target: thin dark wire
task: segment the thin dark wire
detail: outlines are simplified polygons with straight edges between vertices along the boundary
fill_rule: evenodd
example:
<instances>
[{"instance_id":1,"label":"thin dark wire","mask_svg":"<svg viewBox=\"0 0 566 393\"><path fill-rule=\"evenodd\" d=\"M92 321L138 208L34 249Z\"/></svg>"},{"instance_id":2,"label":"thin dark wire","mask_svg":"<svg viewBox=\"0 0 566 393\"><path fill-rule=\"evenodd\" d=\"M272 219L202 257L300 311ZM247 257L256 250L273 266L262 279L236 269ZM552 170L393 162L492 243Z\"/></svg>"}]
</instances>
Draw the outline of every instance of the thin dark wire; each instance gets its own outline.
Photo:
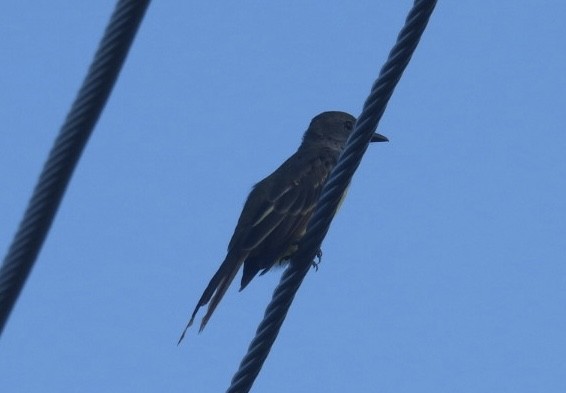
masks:
<instances>
[{"instance_id":1,"label":"thin dark wire","mask_svg":"<svg viewBox=\"0 0 566 393\"><path fill-rule=\"evenodd\" d=\"M110 94L140 24L150 1L132 0L120 0L117 4L82 86L63 125L46 162L18 230L0 269L0 335L30 272L52 223L74 169Z\"/></svg>"},{"instance_id":2,"label":"thin dark wire","mask_svg":"<svg viewBox=\"0 0 566 393\"><path fill-rule=\"evenodd\" d=\"M276 338L295 295L319 249L321 243L327 232L335 211L343 194L359 164L397 83L406 67L422 35L436 4L436 0L416 0L398 37L397 41L370 92L354 130L338 162L323 189L321 197L307 231L300 244L298 253L284 273L252 341L227 391L229 393L247 393L251 388Z\"/></svg>"}]
</instances>

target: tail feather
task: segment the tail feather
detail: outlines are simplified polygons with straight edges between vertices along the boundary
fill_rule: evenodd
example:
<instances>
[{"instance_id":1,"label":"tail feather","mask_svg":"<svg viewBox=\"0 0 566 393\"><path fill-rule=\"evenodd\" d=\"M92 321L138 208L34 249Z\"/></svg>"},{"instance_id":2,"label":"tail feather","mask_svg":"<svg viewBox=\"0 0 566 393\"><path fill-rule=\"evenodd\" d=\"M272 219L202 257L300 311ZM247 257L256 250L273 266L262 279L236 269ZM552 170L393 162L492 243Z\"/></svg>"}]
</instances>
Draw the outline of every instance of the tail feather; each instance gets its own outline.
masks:
<instances>
[{"instance_id":1,"label":"tail feather","mask_svg":"<svg viewBox=\"0 0 566 393\"><path fill-rule=\"evenodd\" d=\"M212 314L220 302L237 273L246 257L232 258L228 255L227 257L210 281L197 304L193 312L189 321L180 337L177 346L182 341L189 327L191 327L199 309L210 302L206 313L201 322L199 333L204 329Z\"/></svg>"},{"instance_id":2,"label":"tail feather","mask_svg":"<svg viewBox=\"0 0 566 393\"><path fill-rule=\"evenodd\" d=\"M231 283L234 279L243 261L240 261L234 269L229 272L229 274L223 277L216 288L216 289L208 307L207 311L200 324L199 333L202 332L211 316L225 294Z\"/></svg>"}]
</instances>

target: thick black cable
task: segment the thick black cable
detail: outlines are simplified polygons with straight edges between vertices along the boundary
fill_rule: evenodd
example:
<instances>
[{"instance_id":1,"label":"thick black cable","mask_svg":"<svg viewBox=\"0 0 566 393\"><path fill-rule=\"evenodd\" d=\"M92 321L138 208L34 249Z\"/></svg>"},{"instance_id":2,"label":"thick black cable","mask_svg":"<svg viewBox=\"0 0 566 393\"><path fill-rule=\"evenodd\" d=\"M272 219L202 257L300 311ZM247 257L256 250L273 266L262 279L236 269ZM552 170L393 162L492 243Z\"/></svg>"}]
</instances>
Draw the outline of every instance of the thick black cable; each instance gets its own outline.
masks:
<instances>
[{"instance_id":1,"label":"thick black cable","mask_svg":"<svg viewBox=\"0 0 566 393\"><path fill-rule=\"evenodd\" d=\"M117 4L85 79L47 159L26 211L0 270L0 336L12 309L25 283L49 230L75 167L110 94L149 3L149 0L120 0Z\"/></svg>"},{"instance_id":2,"label":"thick black cable","mask_svg":"<svg viewBox=\"0 0 566 393\"><path fill-rule=\"evenodd\" d=\"M328 230L332 219L342 196L359 164L397 83L406 67L422 35L436 4L436 0L416 0L408 15L404 26L400 33L387 61L382 68L358 119L354 130L337 164L324 187L317 208L290 266L286 269L269 305L244 358L227 391L231 393L248 393L255 380L276 338L295 295L311 265Z\"/></svg>"}]
</instances>

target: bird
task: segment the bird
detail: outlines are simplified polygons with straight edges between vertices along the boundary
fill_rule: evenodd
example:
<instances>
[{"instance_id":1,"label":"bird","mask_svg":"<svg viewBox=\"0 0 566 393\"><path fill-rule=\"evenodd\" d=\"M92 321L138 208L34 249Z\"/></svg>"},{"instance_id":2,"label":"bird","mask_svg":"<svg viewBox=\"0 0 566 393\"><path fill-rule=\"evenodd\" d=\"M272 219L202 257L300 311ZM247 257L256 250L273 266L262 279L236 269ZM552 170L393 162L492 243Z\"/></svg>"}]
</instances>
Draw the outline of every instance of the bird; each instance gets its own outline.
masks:
<instances>
[{"instance_id":1,"label":"bird","mask_svg":"<svg viewBox=\"0 0 566 393\"><path fill-rule=\"evenodd\" d=\"M244 289L257 274L263 275L273 267L287 263L298 249L298 244L305 233L309 221L316 207L322 188L354 128L356 118L349 113L338 111L327 111L319 114L312 119L296 152L272 173L254 186L248 196L228 246L226 257L209 282L198 302L178 342L182 341L188 329L193 323L199 309L208 304L208 309L201 322L199 332L203 330L243 264L240 292ZM371 138L371 142L387 142L388 138L375 132Z\"/></svg>"}]
</instances>

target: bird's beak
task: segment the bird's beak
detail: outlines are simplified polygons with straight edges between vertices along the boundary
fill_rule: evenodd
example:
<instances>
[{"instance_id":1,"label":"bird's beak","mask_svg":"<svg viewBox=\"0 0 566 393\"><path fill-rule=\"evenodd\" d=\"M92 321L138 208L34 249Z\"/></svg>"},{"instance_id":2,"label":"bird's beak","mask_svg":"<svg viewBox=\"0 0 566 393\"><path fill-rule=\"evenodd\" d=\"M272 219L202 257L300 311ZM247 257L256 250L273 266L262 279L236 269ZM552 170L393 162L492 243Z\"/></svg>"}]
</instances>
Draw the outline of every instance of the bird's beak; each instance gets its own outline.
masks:
<instances>
[{"instance_id":1,"label":"bird's beak","mask_svg":"<svg viewBox=\"0 0 566 393\"><path fill-rule=\"evenodd\" d=\"M371 139L370 138L370 142L388 142L389 140L388 138L378 133L374 133Z\"/></svg>"}]
</instances>

